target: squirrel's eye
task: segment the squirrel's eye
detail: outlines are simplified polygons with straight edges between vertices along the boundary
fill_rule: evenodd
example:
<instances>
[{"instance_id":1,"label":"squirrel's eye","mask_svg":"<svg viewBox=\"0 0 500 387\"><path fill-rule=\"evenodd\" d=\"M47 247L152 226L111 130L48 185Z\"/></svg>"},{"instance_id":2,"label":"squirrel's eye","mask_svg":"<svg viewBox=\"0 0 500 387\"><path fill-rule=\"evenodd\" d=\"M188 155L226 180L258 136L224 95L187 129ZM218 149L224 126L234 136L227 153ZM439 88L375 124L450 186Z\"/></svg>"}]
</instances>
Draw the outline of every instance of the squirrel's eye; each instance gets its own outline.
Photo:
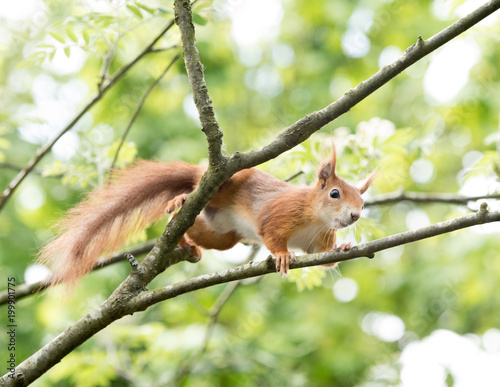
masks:
<instances>
[{"instance_id":1,"label":"squirrel's eye","mask_svg":"<svg viewBox=\"0 0 500 387\"><path fill-rule=\"evenodd\" d=\"M340 197L340 193L338 189L333 189L330 193L330 197L332 198L339 199Z\"/></svg>"}]
</instances>

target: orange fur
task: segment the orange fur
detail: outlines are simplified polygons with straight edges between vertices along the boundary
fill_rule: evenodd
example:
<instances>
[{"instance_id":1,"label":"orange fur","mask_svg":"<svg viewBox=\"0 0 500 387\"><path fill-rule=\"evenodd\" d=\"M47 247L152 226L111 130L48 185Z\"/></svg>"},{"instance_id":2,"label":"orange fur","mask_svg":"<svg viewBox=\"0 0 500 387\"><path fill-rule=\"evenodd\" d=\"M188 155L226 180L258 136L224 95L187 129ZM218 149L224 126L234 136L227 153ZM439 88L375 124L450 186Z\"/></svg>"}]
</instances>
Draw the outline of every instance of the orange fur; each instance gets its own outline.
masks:
<instances>
[{"instance_id":1,"label":"orange fur","mask_svg":"<svg viewBox=\"0 0 500 387\"><path fill-rule=\"evenodd\" d=\"M226 250L235 246L242 238L235 232L223 233L225 234L219 233L207 226L206 222L201 215L195 219L195 222L191 228L187 231L187 234L192 241L198 245L206 249Z\"/></svg>"},{"instance_id":2,"label":"orange fur","mask_svg":"<svg viewBox=\"0 0 500 387\"><path fill-rule=\"evenodd\" d=\"M169 164L142 160L137 162L134 166L124 171L114 171L112 182L103 189L90 192L85 200L70 210L56 226L60 235L43 248L39 255L39 260L51 266L56 270L53 283L66 282L73 283L92 269L96 260L100 255L112 252L123 245L131 234L162 217L167 203L173 196L191 192L204 172L203 168L179 162Z\"/></svg>"}]
</instances>

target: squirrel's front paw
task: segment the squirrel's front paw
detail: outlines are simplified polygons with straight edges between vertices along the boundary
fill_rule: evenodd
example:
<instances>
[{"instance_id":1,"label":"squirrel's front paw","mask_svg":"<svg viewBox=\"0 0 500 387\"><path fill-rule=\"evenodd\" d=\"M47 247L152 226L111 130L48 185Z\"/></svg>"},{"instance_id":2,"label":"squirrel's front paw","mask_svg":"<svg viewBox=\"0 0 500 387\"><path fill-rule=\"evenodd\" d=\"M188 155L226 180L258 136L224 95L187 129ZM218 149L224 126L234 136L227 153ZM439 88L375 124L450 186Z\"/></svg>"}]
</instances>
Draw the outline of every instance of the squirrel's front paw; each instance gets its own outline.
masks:
<instances>
[{"instance_id":1,"label":"squirrel's front paw","mask_svg":"<svg viewBox=\"0 0 500 387\"><path fill-rule=\"evenodd\" d=\"M351 242L347 242L349 243L344 243L342 244L338 247L335 245L333 249L333 250L338 251L346 251L351 249Z\"/></svg>"},{"instance_id":2,"label":"squirrel's front paw","mask_svg":"<svg viewBox=\"0 0 500 387\"><path fill-rule=\"evenodd\" d=\"M295 253L293 252L283 251L285 252L279 252L275 254L276 258L276 271L280 272L281 276L288 273L290 260L295 262L296 258Z\"/></svg>"},{"instance_id":3,"label":"squirrel's front paw","mask_svg":"<svg viewBox=\"0 0 500 387\"><path fill-rule=\"evenodd\" d=\"M175 211L177 207L181 207L184 203L188 195L186 194L182 194L177 196L176 196L171 200L167 203L167 205L165 209L165 214L169 214Z\"/></svg>"}]
</instances>

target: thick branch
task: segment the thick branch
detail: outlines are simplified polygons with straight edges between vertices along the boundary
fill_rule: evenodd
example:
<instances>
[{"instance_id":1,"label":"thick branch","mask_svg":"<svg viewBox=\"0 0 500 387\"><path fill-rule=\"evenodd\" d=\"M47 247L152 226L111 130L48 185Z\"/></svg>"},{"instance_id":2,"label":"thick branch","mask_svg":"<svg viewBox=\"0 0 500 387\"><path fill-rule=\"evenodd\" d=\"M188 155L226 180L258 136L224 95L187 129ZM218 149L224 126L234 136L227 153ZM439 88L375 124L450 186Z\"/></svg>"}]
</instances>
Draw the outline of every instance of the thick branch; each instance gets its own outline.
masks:
<instances>
[{"instance_id":1,"label":"thick branch","mask_svg":"<svg viewBox=\"0 0 500 387\"><path fill-rule=\"evenodd\" d=\"M184 60L203 130L207 138L209 155L209 167L207 171L202 177L197 187L188 197L177 215L169 223L165 231L158 239L152 251L148 254L139 267L143 274L140 281L127 287L131 290L140 288L141 282L146 285L160 273L164 270L164 265L172 251L185 233L193 224L197 215L201 212L208 201L217 193L219 188L231 175L226 165L228 160L221 154L222 142L222 133L215 118L211 101L205 83L202 65L200 61L195 41L194 28L192 19L191 4L185 0L176 0L174 4L175 18L181 33L181 42Z\"/></svg>"},{"instance_id":2,"label":"thick branch","mask_svg":"<svg viewBox=\"0 0 500 387\"><path fill-rule=\"evenodd\" d=\"M140 277L142 273L136 268L124 282L103 304L68 328L53 340L16 367L16 375L17 379L13 380L5 375L0 379L0 385L12 386L13 385L28 385L42 375L49 369L59 362L65 356L95 334L113 322L128 314L135 313L132 309L128 307L126 301L131 298L126 289L131 277ZM177 248L172 252L167 266L172 265L184 260L192 261L193 257L190 249L182 248Z\"/></svg>"},{"instance_id":3,"label":"thick branch","mask_svg":"<svg viewBox=\"0 0 500 387\"><path fill-rule=\"evenodd\" d=\"M175 18L181 33L181 42L185 64L202 125L202 128L206 135L209 149L209 167L207 171L202 177L197 187L188 197L177 215L169 223L164 233L159 237L155 246L142 262L140 266L143 275L140 281L132 285L133 281L127 285L129 290L139 289L142 283L146 285L161 272L162 272L170 254L186 231L193 225L196 217L202 210L208 201L217 193L219 188L231 175L226 165L228 160L221 154L222 140L222 133L215 119L212 104L205 84L202 65L199 59L198 51L195 43L194 28L192 20L191 5L187 0L176 0L174 4Z\"/></svg>"},{"instance_id":4,"label":"thick branch","mask_svg":"<svg viewBox=\"0 0 500 387\"><path fill-rule=\"evenodd\" d=\"M73 119L70 123L59 132L56 137L41 147L36 151L34 156L28 163L9 184L0 196L0 212L16 189L42 159L52 148L57 141L67 132L101 99L107 91L143 57L152 51L153 47L157 42L173 25L173 21L170 21L147 47L130 62L119 70L111 79L107 85L101 88L91 101L87 103Z\"/></svg>"},{"instance_id":5,"label":"thick branch","mask_svg":"<svg viewBox=\"0 0 500 387\"><path fill-rule=\"evenodd\" d=\"M483 205L479 212L426 227L397 234L357 246L348 251L336 251L307 255L298 257L297 261L289 263L291 269L320 265L349 260L361 257L373 258L376 252L458 230L476 225L500 221L500 211L488 212ZM173 298L186 293L223 283L254 277L276 272L274 259L270 256L267 260L256 263L251 262L247 264L223 271L197 277L158 289L136 297L129 302L129 306L135 310L145 310L150 306L162 301Z\"/></svg>"},{"instance_id":6,"label":"thick branch","mask_svg":"<svg viewBox=\"0 0 500 387\"><path fill-rule=\"evenodd\" d=\"M500 199L500 194L496 194L473 196L459 196L454 194L444 193L432 193L410 192L399 191L391 193L376 196L365 202L365 207L369 207L381 205L391 204L406 200L418 203L435 203L458 204L466 205L470 202L485 199Z\"/></svg>"},{"instance_id":7,"label":"thick branch","mask_svg":"<svg viewBox=\"0 0 500 387\"><path fill-rule=\"evenodd\" d=\"M222 142L223 133L216 120L211 100L209 95L204 77L203 66L200 60L198 51L195 40L195 31L193 23L191 5L189 0L175 0L174 5L175 17L175 21L179 28L181 35L181 42L184 60L187 73L193 93L193 98L198 111L203 131L207 137L209 160L211 166L217 166L223 159L222 151L223 141Z\"/></svg>"},{"instance_id":8,"label":"thick branch","mask_svg":"<svg viewBox=\"0 0 500 387\"><path fill-rule=\"evenodd\" d=\"M231 158L231 165L235 171L261 164L279 155L304 141L317 131L351 109L358 103L374 92L417 61L445 44L500 8L500 0L492 0L477 9L425 41L419 36L417 42L408 48L395 62L384 67L367 80L362 82L331 104L319 111L311 113L284 130L269 144L260 148L244 153L235 153Z\"/></svg>"}]
</instances>

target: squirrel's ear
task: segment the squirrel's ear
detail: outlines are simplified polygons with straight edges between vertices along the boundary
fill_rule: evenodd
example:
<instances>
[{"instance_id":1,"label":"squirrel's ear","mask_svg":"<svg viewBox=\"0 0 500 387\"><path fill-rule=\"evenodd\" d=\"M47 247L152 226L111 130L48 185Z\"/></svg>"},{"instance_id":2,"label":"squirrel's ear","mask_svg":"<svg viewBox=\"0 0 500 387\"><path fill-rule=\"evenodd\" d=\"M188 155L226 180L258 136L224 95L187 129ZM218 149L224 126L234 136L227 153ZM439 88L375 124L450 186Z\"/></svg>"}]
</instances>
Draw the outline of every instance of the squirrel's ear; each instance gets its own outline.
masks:
<instances>
[{"instance_id":1,"label":"squirrel's ear","mask_svg":"<svg viewBox=\"0 0 500 387\"><path fill-rule=\"evenodd\" d=\"M321 167L318 172L318 177L320 185L321 183L322 188L324 188L326 184L326 182L332 175L332 166L331 162L325 162Z\"/></svg>"},{"instance_id":2,"label":"squirrel's ear","mask_svg":"<svg viewBox=\"0 0 500 387\"><path fill-rule=\"evenodd\" d=\"M361 194L363 194L369 187L377 176L378 173L377 170L374 170L359 184L358 189L359 189Z\"/></svg>"},{"instance_id":3,"label":"squirrel's ear","mask_svg":"<svg viewBox=\"0 0 500 387\"><path fill-rule=\"evenodd\" d=\"M319 182L323 188L325 187L326 183L327 180L335 177L336 161L336 153L335 146L332 141L332 154L330 160L330 161L323 163L318 172L318 176Z\"/></svg>"}]
</instances>

